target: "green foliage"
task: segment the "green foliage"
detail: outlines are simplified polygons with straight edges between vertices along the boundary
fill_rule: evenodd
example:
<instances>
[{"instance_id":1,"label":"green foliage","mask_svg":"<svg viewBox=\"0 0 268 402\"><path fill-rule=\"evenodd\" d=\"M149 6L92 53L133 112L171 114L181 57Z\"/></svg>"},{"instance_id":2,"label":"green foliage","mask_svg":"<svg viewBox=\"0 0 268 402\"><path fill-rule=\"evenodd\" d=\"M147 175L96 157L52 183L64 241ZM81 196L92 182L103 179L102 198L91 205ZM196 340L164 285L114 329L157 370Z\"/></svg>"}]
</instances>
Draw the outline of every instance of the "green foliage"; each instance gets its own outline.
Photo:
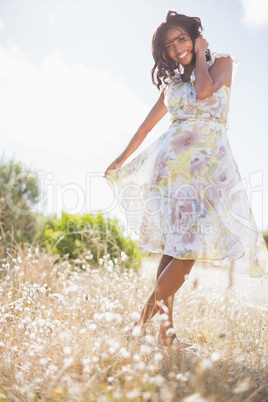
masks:
<instances>
[{"instance_id":1,"label":"green foliage","mask_svg":"<svg viewBox=\"0 0 268 402\"><path fill-rule=\"evenodd\" d=\"M7 160L2 156L0 162L0 236L1 240L0 255L4 254L7 247L25 243L32 244L38 242L51 252L74 259L78 259L91 255L95 264L105 255L110 254L111 259L117 258L121 262L121 252L126 253L129 258L123 265L127 267L137 268L140 264L142 257L136 246L136 242L123 236L123 228L119 226L117 219L105 218L100 212L96 217L92 214L86 214L82 216L73 215L63 212L61 218L44 216L33 212L33 208L38 202L39 190L37 173L25 167L21 162L17 162L13 159Z\"/></svg>"},{"instance_id":2,"label":"green foliage","mask_svg":"<svg viewBox=\"0 0 268 402\"><path fill-rule=\"evenodd\" d=\"M121 251L127 254L129 258L125 263L126 267L130 266L134 268L139 266L141 261L141 255L136 246L136 242L128 237L126 238L122 235L123 229L119 224L117 219L106 218L100 213L95 216L92 214L84 214L83 216L73 215L63 212L60 218L55 216L48 219L39 238L39 242L51 252L64 256L68 254L69 258L73 259L80 258L85 255L90 251L93 256L93 261L97 264L100 258L104 255L110 254L110 258L117 258L121 261Z\"/></svg>"},{"instance_id":3,"label":"green foliage","mask_svg":"<svg viewBox=\"0 0 268 402\"><path fill-rule=\"evenodd\" d=\"M32 212L32 209L38 201L38 181L37 174L31 170L23 166L21 162L15 162L14 159L5 160L3 154L0 161L0 217L1 235L5 242L6 243L32 242L38 230L38 226L37 215Z\"/></svg>"}]
</instances>

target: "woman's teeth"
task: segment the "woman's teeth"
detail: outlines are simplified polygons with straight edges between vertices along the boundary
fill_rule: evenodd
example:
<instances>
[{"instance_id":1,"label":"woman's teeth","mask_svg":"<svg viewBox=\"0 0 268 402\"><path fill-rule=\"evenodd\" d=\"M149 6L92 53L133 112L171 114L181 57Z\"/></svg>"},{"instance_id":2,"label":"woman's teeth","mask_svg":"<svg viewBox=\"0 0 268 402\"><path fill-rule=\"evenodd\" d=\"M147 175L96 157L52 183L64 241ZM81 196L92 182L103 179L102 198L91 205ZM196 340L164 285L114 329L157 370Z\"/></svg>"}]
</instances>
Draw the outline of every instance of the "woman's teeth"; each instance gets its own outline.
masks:
<instances>
[{"instance_id":1,"label":"woman's teeth","mask_svg":"<svg viewBox=\"0 0 268 402\"><path fill-rule=\"evenodd\" d=\"M185 51L182 55L179 56L179 59L181 59L185 57L188 52L189 51Z\"/></svg>"}]
</instances>

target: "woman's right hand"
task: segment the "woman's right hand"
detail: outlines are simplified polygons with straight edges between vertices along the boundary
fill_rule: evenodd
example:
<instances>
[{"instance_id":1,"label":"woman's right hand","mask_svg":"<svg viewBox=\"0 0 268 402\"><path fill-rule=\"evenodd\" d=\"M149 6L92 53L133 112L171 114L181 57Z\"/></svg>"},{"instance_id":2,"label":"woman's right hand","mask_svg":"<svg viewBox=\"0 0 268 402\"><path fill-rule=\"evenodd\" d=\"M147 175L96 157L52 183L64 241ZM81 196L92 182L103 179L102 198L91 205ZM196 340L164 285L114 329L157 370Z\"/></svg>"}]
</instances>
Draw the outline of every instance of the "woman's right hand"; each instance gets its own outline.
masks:
<instances>
[{"instance_id":1,"label":"woman's right hand","mask_svg":"<svg viewBox=\"0 0 268 402\"><path fill-rule=\"evenodd\" d=\"M111 163L107 168L105 172L103 177L105 177L107 174L108 170L110 170L117 169L121 167L122 163L118 162L117 159Z\"/></svg>"},{"instance_id":2,"label":"woman's right hand","mask_svg":"<svg viewBox=\"0 0 268 402\"><path fill-rule=\"evenodd\" d=\"M197 51L206 52L208 50L209 44L205 38L204 38L202 34L200 34L199 37L196 38L194 48L195 53L199 52Z\"/></svg>"}]
</instances>

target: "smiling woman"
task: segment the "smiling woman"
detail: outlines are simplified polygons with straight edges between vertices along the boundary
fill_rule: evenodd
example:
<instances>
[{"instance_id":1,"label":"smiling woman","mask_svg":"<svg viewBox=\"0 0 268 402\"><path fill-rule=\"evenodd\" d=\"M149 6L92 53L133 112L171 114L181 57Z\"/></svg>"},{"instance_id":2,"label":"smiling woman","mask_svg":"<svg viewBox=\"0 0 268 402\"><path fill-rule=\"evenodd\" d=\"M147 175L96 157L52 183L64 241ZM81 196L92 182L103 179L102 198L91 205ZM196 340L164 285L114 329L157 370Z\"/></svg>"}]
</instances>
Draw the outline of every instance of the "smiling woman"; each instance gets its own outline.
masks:
<instances>
[{"instance_id":1,"label":"smiling woman","mask_svg":"<svg viewBox=\"0 0 268 402\"><path fill-rule=\"evenodd\" d=\"M141 313L140 319L133 324L143 330L152 316L158 312L168 314L168 326L160 325L159 342L166 345L177 341L183 349L191 345L179 342L174 329L172 314L174 295L184 282L185 276L190 272L196 261L205 261L228 267L231 273L235 270L255 277L268 274L268 255L264 240L256 225L248 199L243 187L240 173L232 153L226 131L227 118L229 110L230 90L237 62L232 55L225 53L209 52L208 41L201 35L202 27L200 19L196 17L189 17L169 11L165 21L157 29L153 37L152 48L155 64L152 70L152 80L161 92L158 100L121 155L106 169L105 176L124 210L128 219L129 226L139 235L138 245L150 252L162 254L156 276L156 285ZM125 160L137 149L148 133L168 111L171 116L172 125L156 141L126 165L122 166Z\"/></svg>"},{"instance_id":2,"label":"smiling woman","mask_svg":"<svg viewBox=\"0 0 268 402\"><path fill-rule=\"evenodd\" d=\"M167 84L170 78L174 76L175 72L179 69L182 74L187 64L190 64L188 71L195 66L196 55L194 49L196 38L200 37L200 33L203 29L201 21L198 17L188 17L180 14L179 20L175 14L169 13L169 24L165 23L161 24L154 34L152 42L152 51L155 62L155 64L152 70L152 82L157 85L158 90L163 83ZM210 51L206 48L205 53L207 61L211 60Z\"/></svg>"}]
</instances>

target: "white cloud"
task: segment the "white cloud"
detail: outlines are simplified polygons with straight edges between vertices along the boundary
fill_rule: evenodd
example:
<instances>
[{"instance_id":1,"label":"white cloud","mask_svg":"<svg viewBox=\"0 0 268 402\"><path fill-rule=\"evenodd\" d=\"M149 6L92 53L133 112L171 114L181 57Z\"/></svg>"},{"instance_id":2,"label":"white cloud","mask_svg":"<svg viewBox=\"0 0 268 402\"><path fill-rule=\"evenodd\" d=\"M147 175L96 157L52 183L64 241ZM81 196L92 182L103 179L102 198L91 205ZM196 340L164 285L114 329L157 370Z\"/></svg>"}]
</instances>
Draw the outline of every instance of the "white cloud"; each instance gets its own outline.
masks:
<instances>
[{"instance_id":1,"label":"white cloud","mask_svg":"<svg viewBox=\"0 0 268 402\"><path fill-rule=\"evenodd\" d=\"M264 26L268 27L268 0L242 0L243 5L244 9L244 20L243 18L244 23L254 26Z\"/></svg>"},{"instance_id":2,"label":"white cloud","mask_svg":"<svg viewBox=\"0 0 268 402\"><path fill-rule=\"evenodd\" d=\"M39 66L28 61L16 46L8 50L0 46L0 101L1 123L5 128L8 136L31 148L45 147L64 155L69 156L78 153L80 158L84 156L96 158L103 155L103 149L109 150L120 143L140 122L145 116L148 106L133 93L122 79L105 70L97 70L89 68L84 63L68 64L64 61L60 51L56 51L48 56Z\"/></svg>"},{"instance_id":3,"label":"white cloud","mask_svg":"<svg viewBox=\"0 0 268 402\"><path fill-rule=\"evenodd\" d=\"M150 108L131 90L121 78L107 71L93 69L82 63L69 64L65 62L60 50L48 55L42 63L37 65L29 61L17 47L6 49L0 46L0 113L1 117L0 132L2 139L2 148L9 154L16 152L16 156L26 164L32 163L38 169L53 173L54 178L50 183L54 184L54 191L57 183L63 186L72 183L79 185L86 192L85 185L86 175L96 173L95 179L90 181L90 206L93 210L104 209L110 204L112 195L109 186L100 175L118 154L122 152ZM70 189L68 194L62 189L55 198L55 206L50 203L49 212L60 211L63 204L75 206L78 197ZM73 210L68 212L81 213L79 209Z\"/></svg>"},{"instance_id":4,"label":"white cloud","mask_svg":"<svg viewBox=\"0 0 268 402\"><path fill-rule=\"evenodd\" d=\"M0 29L4 29L4 25L0 16Z\"/></svg>"}]
</instances>

